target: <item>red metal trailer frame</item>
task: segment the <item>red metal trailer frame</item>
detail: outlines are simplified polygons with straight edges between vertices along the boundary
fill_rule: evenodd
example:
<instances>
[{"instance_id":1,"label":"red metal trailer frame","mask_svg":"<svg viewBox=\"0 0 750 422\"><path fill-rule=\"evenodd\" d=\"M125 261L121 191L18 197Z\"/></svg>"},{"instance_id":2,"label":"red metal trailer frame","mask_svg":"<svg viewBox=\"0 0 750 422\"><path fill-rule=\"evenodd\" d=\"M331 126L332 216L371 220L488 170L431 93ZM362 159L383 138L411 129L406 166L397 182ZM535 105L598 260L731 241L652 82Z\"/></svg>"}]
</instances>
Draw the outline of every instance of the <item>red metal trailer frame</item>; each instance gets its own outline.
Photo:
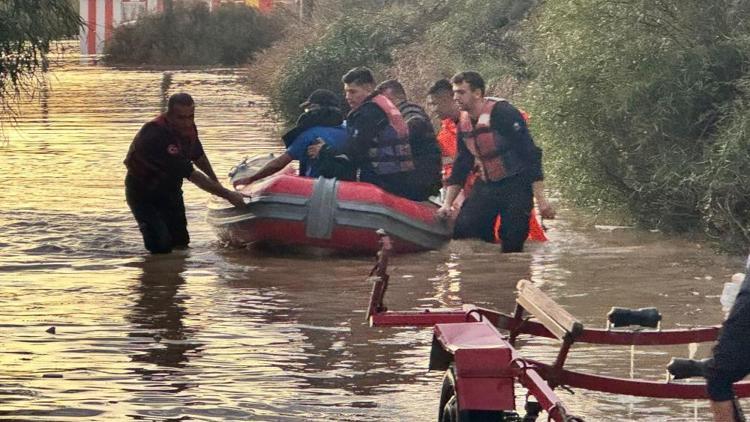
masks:
<instances>
[{"instance_id":1,"label":"red metal trailer frame","mask_svg":"<svg viewBox=\"0 0 750 422\"><path fill-rule=\"evenodd\" d=\"M672 345L715 341L721 326L713 326L664 330L593 329L582 327L574 333L563 331L564 337L554 334L544 323L523 317L524 310L519 304L512 315L471 305L448 309L425 309L417 311L389 311L384 303L389 278L387 268L391 245L390 239L381 231L382 247L369 279L373 285L367 316L370 326L388 327L405 326L434 327L433 347L430 359L430 369L446 370L456 396L459 410L468 411L501 411L514 409L513 381L517 381L526 388L548 414L550 419L560 422L580 420L569 415L561 401L554 391L554 387L560 386L642 397L683 399L708 399L705 384L653 381L602 376L567 370L563 367L570 346L575 342L609 345ZM549 364L525 358L514 347L514 341L519 334L561 339L563 343L556 363ZM739 397L750 397L750 382L734 383L735 394ZM499 330L507 331L507 335L502 334Z\"/></svg>"}]
</instances>

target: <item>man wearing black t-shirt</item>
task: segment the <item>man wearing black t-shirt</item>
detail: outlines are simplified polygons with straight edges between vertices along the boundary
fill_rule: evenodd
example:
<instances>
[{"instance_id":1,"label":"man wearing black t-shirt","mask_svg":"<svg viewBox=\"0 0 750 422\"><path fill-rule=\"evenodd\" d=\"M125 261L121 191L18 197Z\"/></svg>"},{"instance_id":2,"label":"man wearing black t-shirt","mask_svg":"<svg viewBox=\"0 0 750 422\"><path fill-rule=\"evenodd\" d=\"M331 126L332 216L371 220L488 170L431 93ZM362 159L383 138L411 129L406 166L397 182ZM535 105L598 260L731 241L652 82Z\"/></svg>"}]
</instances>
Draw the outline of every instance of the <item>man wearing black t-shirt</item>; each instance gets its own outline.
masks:
<instances>
[{"instance_id":1,"label":"man wearing black t-shirt","mask_svg":"<svg viewBox=\"0 0 750 422\"><path fill-rule=\"evenodd\" d=\"M145 247L152 253L168 253L177 248L187 248L189 241L182 190L182 179L188 179L201 189L224 198L237 207L244 205L243 195L223 187L218 181L199 139L194 121L194 102L191 96L183 92L170 97L167 111L142 127L131 144L124 162L128 170L125 181L127 202L138 224L143 237ZM202 171L194 170L193 163Z\"/></svg>"}]
</instances>

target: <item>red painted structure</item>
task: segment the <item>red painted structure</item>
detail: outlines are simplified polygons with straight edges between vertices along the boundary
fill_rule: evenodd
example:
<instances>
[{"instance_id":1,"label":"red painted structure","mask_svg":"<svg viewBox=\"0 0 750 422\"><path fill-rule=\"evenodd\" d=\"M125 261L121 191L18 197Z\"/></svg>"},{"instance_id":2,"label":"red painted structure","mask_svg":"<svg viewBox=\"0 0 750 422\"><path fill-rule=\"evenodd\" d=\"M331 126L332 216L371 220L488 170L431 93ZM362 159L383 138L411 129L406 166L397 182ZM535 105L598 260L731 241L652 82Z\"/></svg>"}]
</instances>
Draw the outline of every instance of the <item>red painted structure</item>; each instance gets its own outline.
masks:
<instances>
[{"instance_id":1,"label":"red painted structure","mask_svg":"<svg viewBox=\"0 0 750 422\"><path fill-rule=\"evenodd\" d=\"M580 332L564 340L556 362L549 364L525 358L513 346L515 338L521 334L555 338L554 334L542 323L523 317L523 308L518 305L513 315L468 305L454 309L428 309L417 311L391 311L383 304L388 285L387 267L391 240L384 236L376 265L370 275L373 286L367 316L371 326L434 326L433 346L430 358L430 369L446 370L441 398L440 416L445 420L457 420L443 415L443 405L451 403L442 399L446 390L457 395L458 409L468 413L458 419L472 420L471 411L511 411L515 409L513 386L515 381L523 385L554 421L563 422L581 420L567 414L565 407L553 391L554 387L560 385L615 394L657 398L696 399L708 399L705 384L668 382L610 377L570 371L562 368L570 346L575 342L614 345L671 345L714 341L717 337L720 326L665 330L619 330L581 328ZM734 383L734 391L737 397L750 397L750 382Z\"/></svg>"}]
</instances>

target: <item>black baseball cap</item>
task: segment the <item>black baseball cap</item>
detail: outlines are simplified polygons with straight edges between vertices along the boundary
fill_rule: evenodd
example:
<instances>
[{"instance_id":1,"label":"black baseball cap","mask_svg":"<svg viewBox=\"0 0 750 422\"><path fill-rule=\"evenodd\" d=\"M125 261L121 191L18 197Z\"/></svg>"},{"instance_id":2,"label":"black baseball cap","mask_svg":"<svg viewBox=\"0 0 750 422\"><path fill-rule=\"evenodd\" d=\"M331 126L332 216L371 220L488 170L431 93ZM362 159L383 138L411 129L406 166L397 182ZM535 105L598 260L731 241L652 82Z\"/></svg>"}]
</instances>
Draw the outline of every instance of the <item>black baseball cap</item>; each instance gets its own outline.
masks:
<instances>
[{"instance_id":1,"label":"black baseball cap","mask_svg":"<svg viewBox=\"0 0 750 422\"><path fill-rule=\"evenodd\" d=\"M302 109L314 104L322 106L339 107L341 102L339 97L336 94L329 90L323 89L317 89L309 95L306 101L299 105Z\"/></svg>"}]
</instances>

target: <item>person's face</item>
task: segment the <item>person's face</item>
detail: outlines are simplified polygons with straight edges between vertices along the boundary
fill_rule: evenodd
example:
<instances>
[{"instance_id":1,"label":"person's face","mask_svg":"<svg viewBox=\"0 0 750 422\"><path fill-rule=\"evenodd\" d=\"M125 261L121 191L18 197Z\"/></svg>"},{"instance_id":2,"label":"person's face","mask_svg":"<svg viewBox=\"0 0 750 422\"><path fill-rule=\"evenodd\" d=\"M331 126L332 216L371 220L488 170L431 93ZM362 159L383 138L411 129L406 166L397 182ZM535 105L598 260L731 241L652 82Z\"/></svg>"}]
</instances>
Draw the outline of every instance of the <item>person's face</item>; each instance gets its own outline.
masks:
<instances>
[{"instance_id":1,"label":"person's face","mask_svg":"<svg viewBox=\"0 0 750 422\"><path fill-rule=\"evenodd\" d=\"M358 107L364 102L365 98L371 94L373 88L369 85L361 85L354 83L350 84L344 83L345 98L350 107L353 109Z\"/></svg>"},{"instance_id":2,"label":"person's face","mask_svg":"<svg viewBox=\"0 0 750 422\"><path fill-rule=\"evenodd\" d=\"M458 107L451 94L449 93L442 93L434 95L427 95L427 104L430 111L440 119L450 118L454 119L458 117L459 111Z\"/></svg>"},{"instance_id":3,"label":"person's face","mask_svg":"<svg viewBox=\"0 0 750 422\"><path fill-rule=\"evenodd\" d=\"M178 131L183 134L188 134L193 132L194 122L194 117L195 105L185 105L175 104L169 115L169 120Z\"/></svg>"},{"instance_id":4,"label":"person's face","mask_svg":"<svg viewBox=\"0 0 750 422\"><path fill-rule=\"evenodd\" d=\"M480 103L483 96L480 89L472 89L468 82L463 82L459 84L453 83L453 98L460 109L466 111L470 112L475 109L476 105Z\"/></svg>"}]
</instances>

